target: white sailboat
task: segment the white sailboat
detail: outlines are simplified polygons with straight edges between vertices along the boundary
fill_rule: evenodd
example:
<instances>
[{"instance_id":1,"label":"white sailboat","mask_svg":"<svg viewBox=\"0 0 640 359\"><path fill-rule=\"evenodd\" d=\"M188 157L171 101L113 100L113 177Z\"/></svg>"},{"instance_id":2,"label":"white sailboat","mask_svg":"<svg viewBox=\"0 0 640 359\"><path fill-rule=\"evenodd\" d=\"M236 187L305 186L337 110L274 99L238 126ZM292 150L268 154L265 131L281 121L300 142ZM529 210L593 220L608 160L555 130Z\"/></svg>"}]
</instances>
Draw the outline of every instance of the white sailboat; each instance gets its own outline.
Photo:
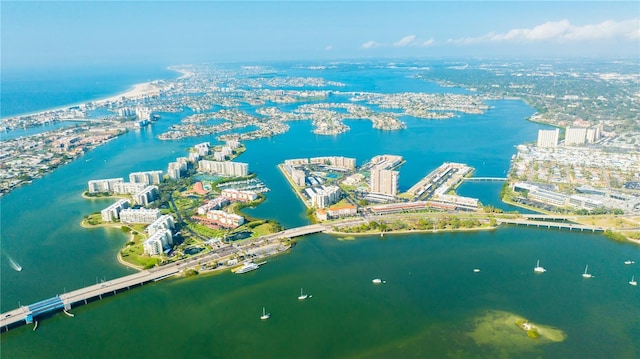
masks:
<instances>
[{"instance_id":1,"label":"white sailboat","mask_svg":"<svg viewBox=\"0 0 640 359\"><path fill-rule=\"evenodd\" d=\"M538 273L542 273L546 272L546 270L543 266L542 268L539 263L540 261L538 260L535 269L534 267L534 272Z\"/></svg>"},{"instance_id":2,"label":"white sailboat","mask_svg":"<svg viewBox=\"0 0 640 359\"><path fill-rule=\"evenodd\" d=\"M308 295L307 294L303 294L303 290L301 287L300 296L297 298L300 300L304 300L308 298Z\"/></svg>"},{"instance_id":3,"label":"white sailboat","mask_svg":"<svg viewBox=\"0 0 640 359\"><path fill-rule=\"evenodd\" d=\"M629 284L633 286L637 286L637 281L635 280L635 276L632 276L632 278L630 282L629 280Z\"/></svg>"},{"instance_id":4,"label":"white sailboat","mask_svg":"<svg viewBox=\"0 0 640 359\"><path fill-rule=\"evenodd\" d=\"M261 320L265 320L270 318L270 313L266 313L265 307L263 307L263 313L260 318Z\"/></svg>"},{"instance_id":5,"label":"white sailboat","mask_svg":"<svg viewBox=\"0 0 640 359\"><path fill-rule=\"evenodd\" d=\"M592 278L592 275L588 273L588 265L586 265L585 270L586 271L582 274L583 278Z\"/></svg>"}]
</instances>

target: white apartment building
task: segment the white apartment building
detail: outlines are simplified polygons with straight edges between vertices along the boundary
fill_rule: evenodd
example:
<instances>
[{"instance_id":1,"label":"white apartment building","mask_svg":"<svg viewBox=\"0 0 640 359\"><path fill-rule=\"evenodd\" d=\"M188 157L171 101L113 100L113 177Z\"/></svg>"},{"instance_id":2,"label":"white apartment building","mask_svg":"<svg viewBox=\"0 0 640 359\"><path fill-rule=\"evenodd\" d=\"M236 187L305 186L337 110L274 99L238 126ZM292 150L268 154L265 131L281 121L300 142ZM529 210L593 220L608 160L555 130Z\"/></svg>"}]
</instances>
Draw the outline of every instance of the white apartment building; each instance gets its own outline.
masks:
<instances>
[{"instance_id":1,"label":"white apartment building","mask_svg":"<svg viewBox=\"0 0 640 359\"><path fill-rule=\"evenodd\" d=\"M140 106L135 108L135 114L139 120L144 121L150 121L151 117L151 110L147 107L142 107Z\"/></svg>"},{"instance_id":2,"label":"white apartment building","mask_svg":"<svg viewBox=\"0 0 640 359\"><path fill-rule=\"evenodd\" d=\"M309 196L310 200L311 206L317 208L325 208L332 204L336 202L340 199L340 191L339 187L335 186L320 186L322 187L308 188L305 189L305 193Z\"/></svg>"},{"instance_id":3,"label":"white apartment building","mask_svg":"<svg viewBox=\"0 0 640 359\"><path fill-rule=\"evenodd\" d=\"M215 151L213 155L215 161L225 161L226 159L226 158L225 154L219 151Z\"/></svg>"},{"instance_id":4,"label":"white apartment building","mask_svg":"<svg viewBox=\"0 0 640 359\"><path fill-rule=\"evenodd\" d=\"M128 209L123 209L120 213L120 221L123 223L141 223L150 224L159 218L160 218L161 214L159 209L148 209L144 208L136 209L126 208Z\"/></svg>"},{"instance_id":5,"label":"white apartment building","mask_svg":"<svg viewBox=\"0 0 640 359\"><path fill-rule=\"evenodd\" d=\"M381 167L374 167L371 169L370 190L371 193L375 193L395 196L397 195L398 185L399 172L385 169L381 169Z\"/></svg>"},{"instance_id":6,"label":"white apartment building","mask_svg":"<svg viewBox=\"0 0 640 359\"><path fill-rule=\"evenodd\" d=\"M209 201L197 209L197 213L201 215L206 215L210 210L214 210L219 209L229 204L230 203L228 198L227 197L219 196Z\"/></svg>"},{"instance_id":7,"label":"white apartment building","mask_svg":"<svg viewBox=\"0 0 640 359\"><path fill-rule=\"evenodd\" d=\"M158 255L162 253L165 249L169 249L173 244L173 240L171 231L164 229L155 233L146 240L143 244L144 253L148 255Z\"/></svg>"},{"instance_id":8,"label":"white apartment building","mask_svg":"<svg viewBox=\"0 0 640 359\"><path fill-rule=\"evenodd\" d=\"M120 218L120 213L121 211L130 207L129 201L125 199L121 199L101 211L102 221L105 222L112 222Z\"/></svg>"},{"instance_id":9,"label":"white apartment building","mask_svg":"<svg viewBox=\"0 0 640 359\"><path fill-rule=\"evenodd\" d=\"M538 130L537 147L542 148L548 148L557 147L559 139L559 129L555 129L547 130Z\"/></svg>"},{"instance_id":10,"label":"white apartment building","mask_svg":"<svg viewBox=\"0 0 640 359\"><path fill-rule=\"evenodd\" d=\"M114 187L113 192L117 194L135 194L141 192L147 185L143 183L120 182L114 185Z\"/></svg>"},{"instance_id":11,"label":"white apartment building","mask_svg":"<svg viewBox=\"0 0 640 359\"><path fill-rule=\"evenodd\" d=\"M147 186L140 192L133 195L134 202L139 205L146 206L152 202L158 197L159 193L159 188L156 186Z\"/></svg>"},{"instance_id":12,"label":"white apartment building","mask_svg":"<svg viewBox=\"0 0 640 359\"><path fill-rule=\"evenodd\" d=\"M567 127L565 133L565 140L564 142L565 146L578 145L584 144L586 140L587 128L573 127Z\"/></svg>"},{"instance_id":13,"label":"white apartment building","mask_svg":"<svg viewBox=\"0 0 640 359\"><path fill-rule=\"evenodd\" d=\"M152 235L161 230L170 230L175 228L175 223L172 215L163 215L147 227L147 232Z\"/></svg>"},{"instance_id":14,"label":"white apartment building","mask_svg":"<svg viewBox=\"0 0 640 359\"><path fill-rule=\"evenodd\" d=\"M156 184L161 183L162 179L163 171L159 170L153 170L155 171L135 172L129 174L129 181L132 183L143 183L147 185Z\"/></svg>"},{"instance_id":15,"label":"white apartment building","mask_svg":"<svg viewBox=\"0 0 640 359\"><path fill-rule=\"evenodd\" d=\"M125 180L122 178L113 178L109 179L92 180L88 181L88 193L110 192L114 192L114 187L117 183L121 183Z\"/></svg>"},{"instance_id":16,"label":"white apartment building","mask_svg":"<svg viewBox=\"0 0 640 359\"><path fill-rule=\"evenodd\" d=\"M239 177L248 175L248 164L244 163L236 162L225 161L225 162L218 161L200 160L198 163L198 168L200 172L220 174L221 175Z\"/></svg>"},{"instance_id":17,"label":"white apartment building","mask_svg":"<svg viewBox=\"0 0 640 359\"><path fill-rule=\"evenodd\" d=\"M326 164L330 166L343 168L350 169L354 169L356 166L356 158L351 158L336 156L328 156L326 157L318 157L310 158L310 163Z\"/></svg>"},{"instance_id":18,"label":"white apartment building","mask_svg":"<svg viewBox=\"0 0 640 359\"><path fill-rule=\"evenodd\" d=\"M399 165L403 160L403 156L384 154L386 155L379 155L372 158L370 162L373 167L377 167L384 170L393 168Z\"/></svg>"},{"instance_id":19,"label":"white apartment building","mask_svg":"<svg viewBox=\"0 0 640 359\"><path fill-rule=\"evenodd\" d=\"M199 161L201 156L196 152L190 152L188 156L189 163L190 162L194 163L198 161Z\"/></svg>"},{"instance_id":20,"label":"white apartment building","mask_svg":"<svg viewBox=\"0 0 640 359\"><path fill-rule=\"evenodd\" d=\"M228 213L224 211L218 210L212 210L207 213L207 218L221 226L227 228L236 228L244 223L244 217L234 214Z\"/></svg>"},{"instance_id":21,"label":"white apartment building","mask_svg":"<svg viewBox=\"0 0 640 359\"><path fill-rule=\"evenodd\" d=\"M194 148L201 158L202 157L207 156L210 152L210 143L208 142L204 142L194 146Z\"/></svg>"},{"instance_id":22,"label":"white apartment building","mask_svg":"<svg viewBox=\"0 0 640 359\"><path fill-rule=\"evenodd\" d=\"M231 200L241 201L245 202L252 201L258 198L257 192L251 191L244 191L233 189L225 189L221 191L221 195Z\"/></svg>"},{"instance_id":23,"label":"white apartment building","mask_svg":"<svg viewBox=\"0 0 640 359\"><path fill-rule=\"evenodd\" d=\"M240 142L237 140L230 140L226 141L226 146L227 146L233 149L240 147Z\"/></svg>"}]
</instances>

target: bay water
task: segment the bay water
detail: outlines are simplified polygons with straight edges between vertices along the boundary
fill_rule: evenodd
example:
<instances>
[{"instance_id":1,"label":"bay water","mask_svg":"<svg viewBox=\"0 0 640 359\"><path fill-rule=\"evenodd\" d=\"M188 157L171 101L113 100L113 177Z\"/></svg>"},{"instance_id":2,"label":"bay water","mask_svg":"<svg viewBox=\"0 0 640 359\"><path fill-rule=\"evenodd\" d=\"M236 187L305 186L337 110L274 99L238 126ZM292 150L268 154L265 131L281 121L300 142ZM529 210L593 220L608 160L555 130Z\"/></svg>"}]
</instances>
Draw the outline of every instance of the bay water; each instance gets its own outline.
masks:
<instances>
[{"instance_id":1,"label":"bay water","mask_svg":"<svg viewBox=\"0 0 640 359\"><path fill-rule=\"evenodd\" d=\"M171 279L145 286L74 309L74 319L59 313L43 321L34 333L28 325L1 334L2 358L156 357L222 358L231 357L352 357L356 358L423 357L637 357L640 353L640 291L626 284L633 274L640 278L638 265L624 266L624 259L640 260L640 249L632 244L612 242L599 234L511 227L504 227L494 231L411 234L349 238L320 234L302 238L291 251L271 259L259 270L242 275L223 273L186 279ZM196 143L216 140L211 136L163 142L156 137L187 113L167 113L153 126L130 132L30 184L1 197L1 308L2 312L68 291L134 272L118 264L115 256L127 239L119 229L83 229L79 225L83 215L103 209L114 200L81 198L89 179L127 177L129 172L162 169ZM540 126L524 120L535 111L519 100L496 100L487 113L437 121L405 118L407 129L400 131L373 130L369 121L349 120L350 132L335 136L314 136L309 120L290 123L291 129L285 135L245 142L248 150L239 157L271 189L264 204L247 211L254 216L277 220L286 228L308 224L303 207L275 165L287 158L333 155L355 157L359 165L376 154L401 154L407 162L400 170L400 189L404 190L444 162L464 162L476 168L475 176L505 177L517 144L534 140ZM495 333L487 329L478 340L478 325L487 314L496 311L514 314L564 331L566 339L555 344L532 340L515 346L510 338L491 338ZM437 92L446 91L433 84L409 78L402 71L356 70L321 74L363 91L397 92L406 87L414 91ZM501 183L465 183L458 192L509 210L498 199ZM548 272L537 276L532 271L539 258ZM580 276L586 263L596 278L587 281ZM22 265L23 271L17 273L8 264L8 256ZM313 296L304 302L296 299L301 288ZM264 306L272 315L268 322L258 319ZM372 285L372 278L384 278L385 284Z\"/></svg>"}]
</instances>

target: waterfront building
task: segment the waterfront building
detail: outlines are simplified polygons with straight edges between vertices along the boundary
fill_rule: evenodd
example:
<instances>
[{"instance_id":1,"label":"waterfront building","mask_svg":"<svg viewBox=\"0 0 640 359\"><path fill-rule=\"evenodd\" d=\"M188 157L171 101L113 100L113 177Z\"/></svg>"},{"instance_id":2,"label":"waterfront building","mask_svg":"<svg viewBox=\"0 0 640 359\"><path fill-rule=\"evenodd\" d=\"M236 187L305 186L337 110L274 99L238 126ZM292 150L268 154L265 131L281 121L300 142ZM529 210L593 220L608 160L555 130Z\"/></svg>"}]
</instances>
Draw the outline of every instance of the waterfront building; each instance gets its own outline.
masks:
<instances>
[{"instance_id":1,"label":"waterfront building","mask_svg":"<svg viewBox=\"0 0 640 359\"><path fill-rule=\"evenodd\" d=\"M477 198L466 197L454 195L439 194L433 198L432 202L438 203L442 203L452 205L457 209L462 210L469 210L474 211L478 210L479 202Z\"/></svg>"},{"instance_id":2,"label":"waterfront building","mask_svg":"<svg viewBox=\"0 0 640 359\"><path fill-rule=\"evenodd\" d=\"M548 148L557 147L559 138L559 129L555 129L547 130L538 130L537 147L544 148Z\"/></svg>"},{"instance_id":3,"label":"waterfront building","mask_svg":"<svg viewBox=\"0 0 640 359\"><path fill-rule=\"evenodd\" d=\"M135 114L138 119L138 120L145 121L150 121L151 119L151 112L149 108L140 106L135 108Z\"/></svg>"},{"instance_id":4,"label":"waterfront building","mask_svg":"<svg viewBox=\"0 0 640 359\"><path fill-rule=\"evenodd\" d=\"M156 220L147 227L147 232L152 235L161 230L170 230L175 228L175 223L174 219L172 215L166 214L168 215L163 215Z\"/></svg>"},{"instance_id":5,"label":"waterfront building","mask_svg":"<svg viewBox=\"0 0 640 359\"><path fill-rule=\"evenodd\" d=\"M198 163L198 168L200 172L220 174L221 175L237 177L246 176L248 175L248 164L244 163L227 161L224 162L218 161L200 160Z\"/></svg>"},{"instance_id":6,"label":"waterfront building","mask_svg":"<svg viewBox=\"0 0 640 359\"><path fill-rule=\"evenodd\" d=\"M386 155L380 155L373 157L369 164L373 167L377 167L384 170L388 169L392 169L396 167L401 164L403 160L403 156L384 154Z\"/></svg>"},{"instance_id":7,"label":"waterfront building","mask_svg":"<svg viewBox=\"0 0 640 359\"><path fill-rule=\"evenodd\" d=\"M199 153L195 152L190 152L188 156L188 157L189 162L195 163L195 162L199 161L201 157Z\"/></svg>"},{"instance_id":8,"label":"waterfront building","mask_svg":"<svg viewBox=\"0 0 640 359\"><path fill-rule=\"evenodd\" d=\"M233 150L232 148L227 146L223 146L220 150L221 153L225 156L231 156L233 154Z\"/></svg>"},{"instance_id":9,"label":"waterfront building","mask_svg":"<svg viewBox=\"0 0 640 359\"><path fill-rule=\"evenodd\" d=\"M310 200L311 206L317 208L324 208L336 202L340 199L340 191L339 187L335 186L320 186L322 187L308 188L305 189L305 193L309 196Z\"/></svg>"},{"instance_id":10,"label":"waterfront building","mask_svg":"<svg viewBox=\"0 0 640 359\"><path fill-rule=\"evenodd\" d=\"M387 214L396 213L417 211L426 209L427 202L423 201L416 201L414 202L389 204L372 206L368 208L374 214Z\"/></svg>"},{"instance_id":11,"label":"waterfront building","mask_svg":"<svg viewBox=\"0 0 640 359\"><path fill-rule=\"evenodd\" d=\"M88 181L88 193L110 192L114 192L114 186L118 183L124 182L124 178L113 178L109 179L92 180Z\"/></svg>"},{"instance_id":12,"label":"waterfront building","mask_svg":"<svg viewBox=\"0 0 640 359\"><path fill-rule=\"evenodd\" d=\"M129 208L123 209L120 213L120 221L123 223L141 223L150 224L159 218L160 218L161 214L159 209L148 209L144 208L136 209Z\"/></svg>"},{"instance_id":13,"label":"waterfront building","mask_svg":"<svg viewBox=\"0 0 640 359\"><path fill-rule=\"evenodd\" d=\"M370 192L373 193L388 195L394 196L397 195L398 185L399 172L385 169L382 169L382 167L373 167L371 170L370 188Z\"/></svg>"},{"instance_id":14,"label":"waterfront building","mask_svg":"<svg viewBox=\"0 0 640 359\"><path fill-rule=\"evenodd\" d=\"M564 145L566 146L577 145L581 145L585 143L586 139L587 132L587 128L577 127L573 127L567 126L565 133L565 138Z\"/></svg>"},{"instance_id":15,"label":"waterfront building","mask_svg":"<svg viewBox=\"0 0 640 359\"><path fill-rule=\"evenodd\" d=\"M133 196L134 202L139 205L146 206L153 202L157 198L159 194L159 188L156 186L147 186L141 191Z\"/></svg>"},{"instance_id":16,"label":"waterfront building","mask_svg":"<svg viewBox=\"0 0 640 359\"><path fill-rule=\"evenodd\" d=\"M170 162L168 165L167 171L167 175L169 179L176 180L180 179L181 177L180 165L176 162Z\"/></svg>"},{"instance_id":17,"label":"waterfront building","mask_svg":"<svg viewBox=\"0 0 640 359\"><path fill-rule=\"evenodd\" d=\"M237 140L230 140L226 141L226 146L227 146L233 149L240 147L240 142Z\"/></svg>"},{"instance_id":18,"label":"waterfront building","mask_svg":"<svg viewBox=\"0 0 640 359\"><path fill-rule=\"evenodd\" d=\"M113 190L113 193L118 194L135 194L141 192L146 186L146 184L142 183L120 182L116 183L115 183Z\"/></svg>"},{"instance_id":19,"label":"waterfront building","mask_svg":"<svg viewBox=\"0 0 640 359\"><path fill-rule=\"evenodd\" d=\"M147 185L155 184L159 184L162 180L163 171L159 170L153 170L155 171L135 172L129 174L129 181L133 183L143 183Z\"/></svg>"},{"instance_id":20,"label":"waterfront building","mask_svg":"<svg viewBox=\"0 0 640 359\"><path fill-rule=\"evenodd\" d=\"M194 146L194 148L200 157L202 157L207 156L210 152L210 143L208 142L204 142Z\"/></svg>"},{"instance_id":21,"label":"waterfront building","mask_svg":"<svg viewBox=\"0 0 640 359\"><path fill-rule=\"evenodd\" d=\"M102 222L112 222L118 220L120 217L120 213L121 211L130 207L130 202L126 199L121 199L101 211Z\"/></svg>"},{"instance_id":22,"label":"waterfront building","mask_svg":"<svg viewBox=\"0 0 640 359\"><path fill-rule=\"evenodd\" d=\"M166 229L163 229L156 232L147 239L143 244L144 253L148 255L158 255L162 253L165 249L169 249L173 244L173 240L172 235L170 230Z\"/></svg>"},{"instance_id":23,"label":"waterfront building","mask_svg":"<svg viewBox=\"0 0 640 359\"><path fill-rule=\"evenodd\" d=\"M197 213L201 215L206 215L208 211L212 210L216 210L221 208L229 204L230 203L228 198L223 196L219 196L209 201L197 209Z\"/></svg>"},{"instance_id":24,"label":"waterfront building","mask_svg":"<svg viewBox=\"0 0 640 359\"><path fill-rule=\"evenodd\" d=\"M285 165L295 166L298 165L305 165L309 163L309 159L305 158L300 158L302 159L289 159L284 161Z\"/></svg>"},{"instance_id":25,"label":"waterfront building","mask_svg":"<svg viewBox=\"0 0 640 359\"><path fill-rule=\"evenodd\" d=\"M225 161L226 159L226 158L225 154L219 151L215 151L213 155L215 161Z\"/></svg>"},{"instance_id":26,"label":"waterfront building","mask_svg":"<svg viewBox=\"0 0 640 359\"><path fill-rule=\"evenodd\" d=\"M356 165L356 158L351 158L336 156L329 156L327 157L318 157L310 158L309 161L310 163L321 164L340 168L349 169L355 169Z\"/></svg>"},{"instance_id":27,"label":"waterfront building","mask_svg":"<svg viewBox=\"0 0 640 359\"><path fill-rule=\"evenodd\" d=\"M298 186L305 186L305 177L306 175L304 171L299 169L295 168L293 164L287 164L286 161L285 162L282 166L282 167L286 173L288 173L291 178L292 181ZM293 160L296 161L298 160Z\"/></svg>"},{"instance_id":28,"label":"waterfront building","mask_svg":"<svg viewBox=\"0 0 640 359\"><path fill-rule=\"evenodd\" d=\"M258 197L257 193L253 191L245 191L234 189L225 189L221 191L221 195L231 200L235 200L245 202L256 200Z\"/></svg>"},{"instance_id":29,"label":"waterfront building","mask_svg":"<svg viewBox=\"0 0 640 359\"><path fill-rule=\"evenodd\" d=\"M136 115L136 114L135 110L129 107L125 107L117 109L117 115L120 117L132 117Z\"/></svg>"},{"instance_id":30,"label":"waterfront building","mask_svg":"<svg viewBox=\"0 0 640 359\"><path fill-rule=\"evenodd\" d=\"M244 217L234 214L228 213L224 211L218 210L212 210L207 213L207 219L218 225L222 227L229 228L236 228L244 223Z\"/></svg>"},{"instance_id":31,"label":"waterfront building","mask_svg":"<svg viewBox=\"0 0 640 359\"><path fill-rule=\"evenodd\" d=\"M328 207L326 211L328 218L336 218L353 216L357 215L357 207L354 205L345 204L341 205L336 205Z\"/></svg>"}]
</instances>

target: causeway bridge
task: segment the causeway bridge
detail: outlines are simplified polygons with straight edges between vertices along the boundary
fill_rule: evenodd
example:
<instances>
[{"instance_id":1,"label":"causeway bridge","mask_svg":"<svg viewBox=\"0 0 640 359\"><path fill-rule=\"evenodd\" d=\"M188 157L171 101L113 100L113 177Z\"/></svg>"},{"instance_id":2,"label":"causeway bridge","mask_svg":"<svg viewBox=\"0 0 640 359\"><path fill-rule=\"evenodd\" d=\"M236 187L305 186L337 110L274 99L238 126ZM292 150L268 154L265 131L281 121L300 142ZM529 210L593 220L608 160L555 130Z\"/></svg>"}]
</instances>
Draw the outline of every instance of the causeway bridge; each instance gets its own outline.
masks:
<instances>
[{"instance_id":1,"label":"causeway bridge","mask_svg":"<svg viewBox=\"0 0 640 359\"><path fill-rule=\"evenodd\" d=\"M242 250L241 246L227 245L214 251L202 253L164 266L154 268L111 280L105 281L46 299L30 305L20 307L0 315L0 333L25 324L36 323L38 319L62 310L66 311L72 308L122 292L142 285L171 277L178 274L183 270L195 267L201 263L226 257ZM254 240L273 240L283 238L292 238L327 231L331 227L319 224L314 224L290 229L257 238Z\"/></svg>"},{"instance_id":2,"label":"causeway bridge","mask_svg":"<svg viewBox=\"0 0 640 359\"><path fill-rule=\"evenodd\" d=\"M464 181L473 182L502 182L507 181L507 178L503 177L463 177Z\"/></svg>"},{"instance_id":3,"label":"causeway bridge","mask_svg":"<svg viewBox=\"0 0 640 359\"><path fill-rule=\"evenodd\" d=\"M497 223L504 224L509 224L514 225L535 227L539 228L556 229L564 229L580 231L603 232L605 229L601 227L591 226L579 224L564 222L558 222L539 220L532 220L524 218L514 219L500 218L496 218Z\"/></svg>"}]
</instances>

